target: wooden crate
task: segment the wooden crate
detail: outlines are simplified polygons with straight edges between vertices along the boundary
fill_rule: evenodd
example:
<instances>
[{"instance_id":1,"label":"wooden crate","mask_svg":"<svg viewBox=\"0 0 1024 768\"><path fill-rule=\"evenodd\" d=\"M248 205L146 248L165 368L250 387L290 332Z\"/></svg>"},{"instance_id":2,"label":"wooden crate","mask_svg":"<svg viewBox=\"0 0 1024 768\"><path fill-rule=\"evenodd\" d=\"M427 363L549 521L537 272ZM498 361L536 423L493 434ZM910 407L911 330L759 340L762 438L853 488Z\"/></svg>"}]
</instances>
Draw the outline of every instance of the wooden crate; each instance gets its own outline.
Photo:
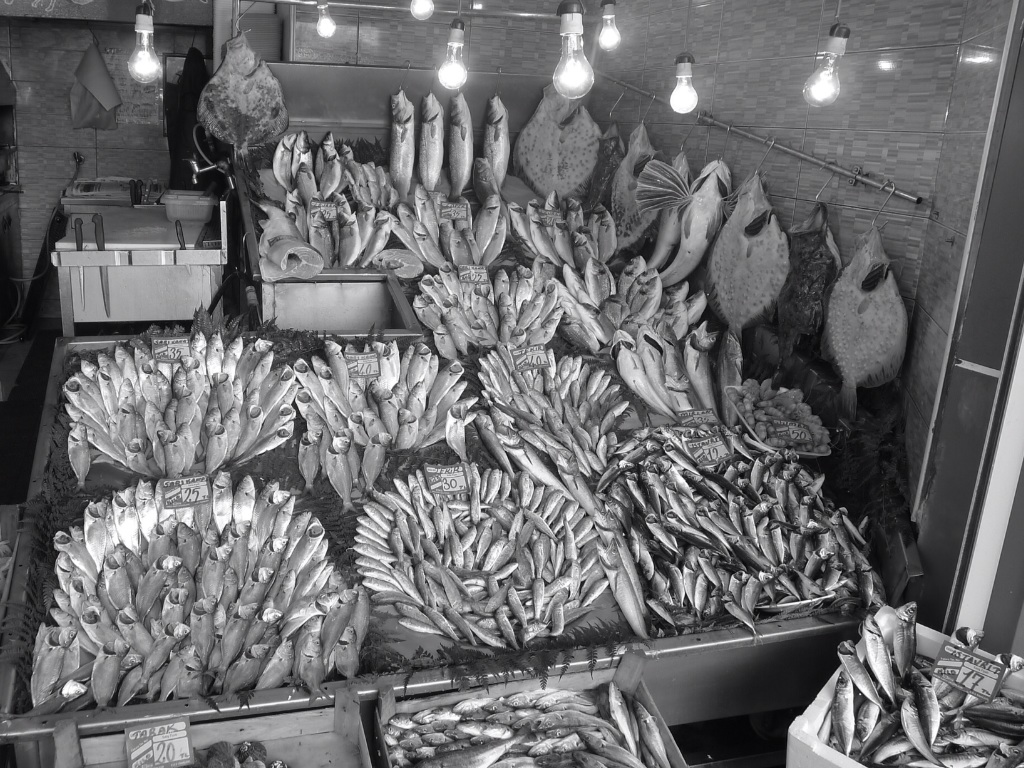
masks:
<instances>
[{"instance_id":1,"label":"wooden crate","mask_svg":"<svg viewBox=\"0 0 1024 768\"><path fill-rule=\"evenodd\" d=\"M354 689L348 688L337 692L334 706L280 714L261 715L199 724L190 727L193 749L205 749L218 742L225 741L235 745L245 741L260 741L267 747L269 760L281 760L297 768L333 768L337 766L371 768L371 761L360 715L358 696ZM55 752L55 768L124 768L128 767L124 731L113 733L79 738L75 719L60 721L54 732Z\"/></svg>"},{"instance_id":2,"label":"wooden crate","mask_svg":"<svg viewBox=\"0 0 1024 768\"><path fill-rule=\"evenodd\" d=\"M621 691L643 705L654 717L665 745L672 768L688 768L686 763L669 729L643 679L646 658L644 654L632 651L620 656L618 665L589 672L568 673L562 676L552 675L547 682L547 689L575 690L580 691L594 689L611 682L615 683ZM400 686L380 688L375 718L376 760L379 768L393 768L383 735L383 727L395 714L409 714L433 707L450 706L475 696L498 697L542 688L540 680L531 677L504 683L495 683L482 688L448 692L433 696L398 699Z\"/></svg>"}]
</instances>

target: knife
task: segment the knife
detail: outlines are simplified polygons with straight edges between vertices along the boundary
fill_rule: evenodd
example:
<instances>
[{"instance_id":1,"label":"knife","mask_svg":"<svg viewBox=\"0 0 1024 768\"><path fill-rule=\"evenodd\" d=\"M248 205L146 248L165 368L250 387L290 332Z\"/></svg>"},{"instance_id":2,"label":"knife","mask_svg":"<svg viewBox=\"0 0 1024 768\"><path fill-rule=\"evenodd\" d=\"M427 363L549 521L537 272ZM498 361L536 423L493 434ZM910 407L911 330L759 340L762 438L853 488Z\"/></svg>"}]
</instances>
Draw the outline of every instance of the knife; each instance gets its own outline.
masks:
<instances>
[{"instance_id":1,"label":"knife","mask_svg":"<svg viewBox=\"0 0 1024 768\"><path fill-rule=\"evenodd\" d=\"M130 201L133 206L140 205L142 201L142 185L141 181L132 178L129 182Z\"/></svg>"},{"instance_id":2,"label":"knife","mask_svg":"<svg viewBox=\"0 0 1024 768\"><path fill-rule=\"evenodd\" d=\"M183 231L183 228L180 220L175 220L175 225L176 233L180 247L184 251L187 247L187 246Z\"/></svg>"},{"instance_id":3,"label":"knife","mask_svg":"<svg viewBox=\"0 0 1024 768\"><path fill-rule=\"evenodd\" d=\"M110 295L108 267L104 266L99 266L100 271L101 289L105 314L108 319L110 318ZM105 237L102 213L94 213L92 219L94 225L96 242L98 251L105 251Z\"/></svg>"},{"instance_id":4,"label":"knife","mask_svg":"<svg viewBox=\"0 0 1024 768\"><path fill-rule=\"evenodd\" d=\"M75 235L76 251L81 252L84 246L83 220L76 217L73 224ZM83 308L85 307L85 277L84 266L79 266L79 275L80 291Z\"/></svg>"}]
</instances>

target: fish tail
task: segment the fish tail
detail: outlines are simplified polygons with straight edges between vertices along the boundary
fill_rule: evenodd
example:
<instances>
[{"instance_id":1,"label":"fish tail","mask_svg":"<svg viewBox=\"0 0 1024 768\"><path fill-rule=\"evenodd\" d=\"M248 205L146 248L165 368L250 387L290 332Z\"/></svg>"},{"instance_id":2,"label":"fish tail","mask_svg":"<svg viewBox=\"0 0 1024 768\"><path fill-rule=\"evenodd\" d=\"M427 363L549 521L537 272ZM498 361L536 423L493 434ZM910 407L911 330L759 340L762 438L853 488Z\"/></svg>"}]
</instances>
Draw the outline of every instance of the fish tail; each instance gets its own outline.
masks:
<instances>
[{"instance_id":1,"label":"fish tail","mask_svg":"<svg viewBox=\"0 0 1024 768\"><path fill-rule=\"evenodd\" d=\"M842 384L840 395L840 412L843 417L851 421L856 418L857 408L857 394L855 384L844 378Z\"/></svg>"},{"instance_id":2,"label":"fish tail","mask_svg":"<svg viewBox=\"0 0 1024 768\"><path fill-rule=\"evenodd\" d=\"M637 179L636 198L639 213L645 213L685 205L690 199L689 185L683 175L675 168L669 164L658 160L650 160Z\"/></svg>"}]
</instances>

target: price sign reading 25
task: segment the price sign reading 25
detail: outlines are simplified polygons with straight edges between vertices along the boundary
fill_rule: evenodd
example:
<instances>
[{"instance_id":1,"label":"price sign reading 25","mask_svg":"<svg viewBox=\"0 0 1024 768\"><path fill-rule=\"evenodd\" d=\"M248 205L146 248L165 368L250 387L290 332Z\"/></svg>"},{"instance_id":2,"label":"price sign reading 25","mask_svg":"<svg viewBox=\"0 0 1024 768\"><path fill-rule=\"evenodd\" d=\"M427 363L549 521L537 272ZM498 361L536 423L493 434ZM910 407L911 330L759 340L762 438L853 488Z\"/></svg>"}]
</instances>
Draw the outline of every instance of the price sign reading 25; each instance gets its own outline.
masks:
<instances>
[{"instance_id":1,"label":"price sign reading 25","mask_svg":"<svg viewBox=\"0 0 1024 768\"><path fill-rule=\"evenodd\" d=\"M192 507L211 501L211 492L208 478L204 476L196 476L186 478L168 479L161 481L161 485L163 496L164 508L173 509L187 507Z\"/></svg>"}]
</instances>

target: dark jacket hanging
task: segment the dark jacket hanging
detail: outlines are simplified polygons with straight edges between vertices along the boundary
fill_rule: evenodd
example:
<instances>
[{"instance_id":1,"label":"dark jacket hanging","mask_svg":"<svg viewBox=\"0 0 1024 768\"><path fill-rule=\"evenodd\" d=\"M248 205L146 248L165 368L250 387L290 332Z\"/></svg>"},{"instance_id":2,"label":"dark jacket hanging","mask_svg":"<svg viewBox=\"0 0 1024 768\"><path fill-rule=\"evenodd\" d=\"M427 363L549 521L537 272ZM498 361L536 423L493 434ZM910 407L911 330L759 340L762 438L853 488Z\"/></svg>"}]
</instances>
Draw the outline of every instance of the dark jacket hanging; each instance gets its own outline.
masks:
<instances>
[{"instance_id":1,"label":"dark jacket hanging","mask_svg":"<svg viewBox=\"0 0 1024 768\"><path fill-rule=\"evenodd\" d=\"M195 147L193 129L197 123L196 110L200 95L209 79L203 54L193 47L188 50L181 75L176 84L168 84L165 96L168 143L171 161L170 189L193 189L191 170L186 161L190 159L202 159Z\"/></svg>"}]
</instances>

